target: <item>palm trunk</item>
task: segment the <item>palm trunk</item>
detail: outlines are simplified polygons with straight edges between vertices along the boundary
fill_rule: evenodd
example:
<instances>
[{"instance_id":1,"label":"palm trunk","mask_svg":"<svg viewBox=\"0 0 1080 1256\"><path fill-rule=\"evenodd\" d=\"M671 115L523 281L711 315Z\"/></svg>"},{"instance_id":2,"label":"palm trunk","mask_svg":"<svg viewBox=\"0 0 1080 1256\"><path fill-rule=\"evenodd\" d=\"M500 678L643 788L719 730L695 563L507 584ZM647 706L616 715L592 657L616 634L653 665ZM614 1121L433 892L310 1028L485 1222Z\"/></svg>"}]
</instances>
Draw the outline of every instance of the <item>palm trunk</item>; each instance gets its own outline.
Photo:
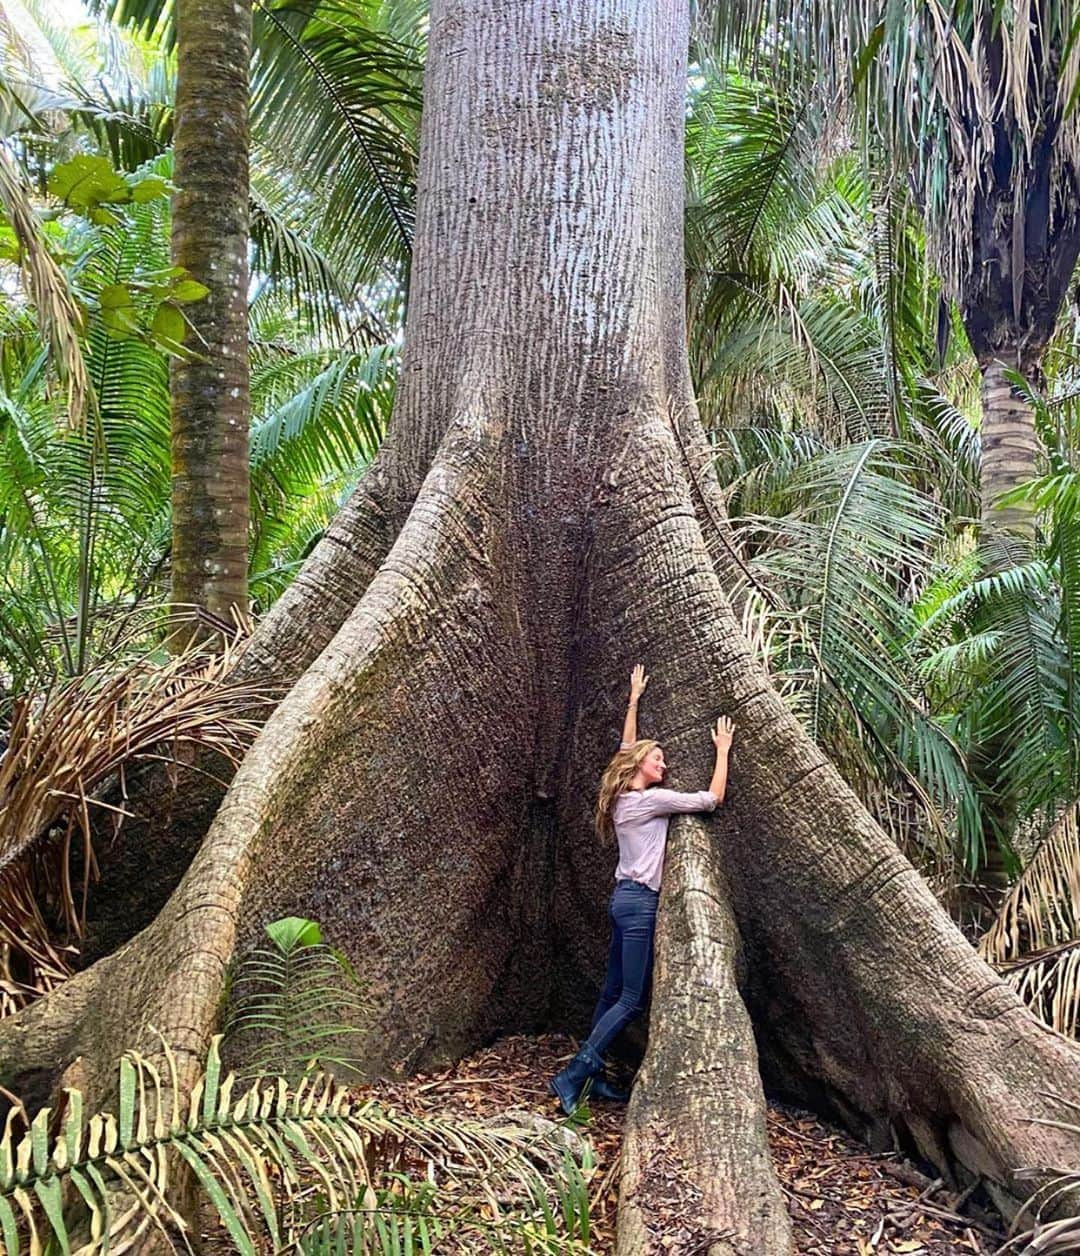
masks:
<instances>
[{"instance_id":1,"label":"palm trunk","mask_svg":"<svg viewBox=\"0 0 1080 1256\"><path fill-rule=\"evenodd\" d=\"M204 300L186 306L192 326L185 343L192 357L172 362L172 449L173 471L172 595L174 604L197 607L228 624L235 610L245 614L248 607L248 435L250 412L247 336L248 240L248 75L252 14L245 0L177 0L178 53L174 177L179 189L173 203L173 261L210 289Z\"/></svg>"},{"instance_id":2,"label":"palm trunk","mask_svg":"<svg viewBox=\"0 0 1080 1256\"><path fill-rule=\"evenodd\" d=\"M999 505L1001 496L1038 475L1039 441L1035 428L1033 407L1014 388L1006 376L1008 367L1001 359L995 358L982 366L981 490L982 522L985 535L1008 532L1033 542L1035 535L1034 509L1024 503Z\"/></svg>"},{"instance_id":3,"label":"palm trunk","mask_svg":"<svg viewBox=\"0 0 1080 1256\"><path fill-rule=\"evenodd\" d=\"M193 1071L218 1023L227 968L275 915L314 915L366 976L373 1010L362 1031L371 1068L428 1066L454 1058L500 1031L555 1025L583 1030L604 968L612 855L595 841L590 815L599 773L617 743L623 677L639 658L654 675L643 727L663 737L681 787L708 779L708 721L727 710L738 723L728 801L714 818L674 826L662 905L650 1045L629 1117L619 1243L622 1253L645 1252L671 1169L710 1252L783 1255L791 1240L765 1142L761 1070L778 1086L872 1136L891 1128L949 1173L982 1173L1007 1197L1032 1191L1017 1167L1080 1164L1080 1138L1059 1127L1060 1096L1080 1093L1080 1052L1038 1023L952 926L914 870L875 825L754 664L723 590L722 517L689 387L683 318L682 161L687 11L668 0L441 0L432 10L412 296L400 390L375 493L359 498L332 546L277 618L261 666L278 671L340 562L331 638L294 684L243 763L200 851L161 915L139 937L0 1029L5 1085L80 1065L87 1086L104 1091L119 1047L156 1048L148 1024L163 1030Z\"/></svg>"}]
</instances>

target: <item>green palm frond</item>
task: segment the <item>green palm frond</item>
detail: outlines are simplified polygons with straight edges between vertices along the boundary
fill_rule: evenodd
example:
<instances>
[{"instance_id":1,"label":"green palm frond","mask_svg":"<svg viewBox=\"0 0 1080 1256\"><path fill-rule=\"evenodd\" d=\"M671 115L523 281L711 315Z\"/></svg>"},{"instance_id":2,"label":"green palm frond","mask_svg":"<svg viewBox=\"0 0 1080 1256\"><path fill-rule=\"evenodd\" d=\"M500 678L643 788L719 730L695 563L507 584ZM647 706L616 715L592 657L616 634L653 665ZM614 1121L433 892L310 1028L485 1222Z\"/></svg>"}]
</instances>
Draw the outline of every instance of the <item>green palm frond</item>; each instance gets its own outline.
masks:
<instances>
[{"instance_id":1,"label":"green palm frond","mask_svg":"<svg viewBox=\"0 0 1080 1256\"><path fill-rule=\"evenodd\" d=\"M554 1182L557 1197L567 1198L564 1147L555 1139L519 1129L411 1117L353 1097L325 1074L305 1078L292 1090L280 1079L256 1085L235 1097L236 1077L223 1075L216 1037L203 1074L183 1100L174 1055L166 1046L157 1061L129 1052L120 1063L117 1112L86 1116L80 1092L68 1089L61 1113L41 1110L20 1139L12 1112L0 1141L0 1250L11 1256L52 1243L68 1253L75 1238L68 1203L78 1201L90 1236L86 1253L120 1250L154 1227L168 1243L193 1250L188 1222L172 1203L178 1168L189 1171L214 1208L234 1250L254 1256L266 1240L276 1252L314 1239L313 1252L332 1218L350 1217L347 1251L391 1253L379 1232L403 1234L401 1194L392 1202L379 1187L411 1166L426 1169L439 1189L420 1196L428 1211L423 1230L429 1239L473 1235L500 1251L587 1253L586 1244L566 1230L548 1202ZM453 1192L454 1204L442 1200L444 1185ZM534 1203L540 1195L546 1202L547 1214Z\"/></svg>"},{"instance_id":2,"label":"green palm frond","mask_svg":"<svg viewBox=\"0 0 1080 1256\"><path fill-rule=\"evenodd\" d=\"M256 7L252 77L252 138L300 190L323 187L322 217L342 256L361 262L360 274L368 283L382 279L386 269L406 264L411 247L416 155L420 63L414 49L391 38L371 20L377 7L312 3L260 3Z\"/></svg>"},{"instance_id":3,"label":"green palm frond","mask_svg":"<svg viewBox=\"0 0 1080 1256\"><path fill-rule=\"evenodd\" d=\"M765 467L746 470L732 490L732 520L755 578L772 602L759 635L769 640L770 663L811 734L831 751L858 790L884 772L907 782L927 810L932 828L951 815L963 831L977 825L978 805L958 742L947 722L934 718L919 687L916 667L918 626L911 610L911 596L926 577L931 556L940 538L940 515L932 499L909 482L918 457L908 447L878 439L830 450L815 442L789 443L786 457L774 457L783 440L773 432L756 443ZM751 491L768 512L748 513Z\"/></svg>"},{"instance_id":4,"label":"green palm frond","mask_svg":"<svg viewBox=\"0 0 1080 1256\"><path fill-rule=\"evenodd\" d=\"M1074 106L1080 72L1072 8L1066 4L996 3L991 0L967 0L955 5L820 0L810 12L789 0L751 0L735 5L712 3L703 6L702 35L727 56L749 56L781 81L813 80L824 99L851 104L853 121L868 150L881 145L917 187L938 262L951 290L957 293L972 264L973 232L982 198L993 191L995 172L1005 170L1009 190L1018 192L1018 223L1023 224L1023 193L1054 147L1053 179L1071 180L1080 150L1080 116ZM1024 267L1022 250L1012 270L1019 282ZM1074 211L1064 203L1059 209L1066 217Z\"/></svg>"},{"instance_id":5,"label":"green palm frond","mask_svg":"<svg viewBox=\"0 0 1080 1256\"><path fill-rule=\"evenodd\" d=\"M226 1036L231 1046L245 1059L245 1071L256 1076L283 1076L292 1083L316 1069L360 1076L354 1058L340 1055L341 1047L353 1037L367 1010L361 983L344 954L324 943L319 925L314 921L289 917L265 926L274 947L257 948L246 954L230 984L231 1010Z\"/></svg>"},{"instance_id":6,"label":"green palm frond","mask_svg":"<svg viewBox=\"0 0 1080 1256\"><path fill-rule=\"evenodd\" d=\"M251 433L252 492L253 496L251 569L255 594L261 606L275 595L329 523L361 471L378 448L392 408L398 354L395 346L378 346L367 353L291 354L270 343L256 347L251 394L257 417Z\"/></svg>"},{"instance_id":7,"label":"green palm frond","mask_svg":"<svg viewBox=\"0 0 1080 1256\"><path fill-rule=\"evenodd\" d=\"M935 381L940 368L935 322L940 306L936 285L928 279L921 228L910 204L888 172L861 165L813 94L755 82L706 62L704 85L693 96L687 134L687 269L691 356L706 421L730 428L751 421L793 429L812 428L832 445L886 435L924 443L927 487L944 486L949 504L977 499L977 437L973 424L949 405Z\"/></svg>"},{"instance_id":8,"label":"green palm frond","mask_svg":"<svg viewBox=\"0 0 1080 1256\"><path fill-rule=\"evenodd\" d=\"M381 441L392 397L398 354L396 346L379 345L368 353L274 355L272 349L256 365L253 392L259 417L254 421L251 439L253 471L288 475L317 481L345 470L356 470L372 457Z\"/></svg>"}]
</instances>

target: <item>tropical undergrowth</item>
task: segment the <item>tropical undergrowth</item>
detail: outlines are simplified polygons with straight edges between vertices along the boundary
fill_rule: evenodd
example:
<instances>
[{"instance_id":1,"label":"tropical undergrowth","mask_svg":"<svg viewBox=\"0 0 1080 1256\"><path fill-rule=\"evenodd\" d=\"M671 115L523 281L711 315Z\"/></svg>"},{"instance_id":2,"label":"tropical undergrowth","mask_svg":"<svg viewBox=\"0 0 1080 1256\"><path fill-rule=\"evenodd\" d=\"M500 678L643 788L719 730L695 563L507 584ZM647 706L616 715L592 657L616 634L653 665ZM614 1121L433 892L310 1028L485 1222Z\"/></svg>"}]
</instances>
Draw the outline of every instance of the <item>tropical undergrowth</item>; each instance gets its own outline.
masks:
<instances>
[{"instance_id":1,"label":"tropical undergrowth","mask_svg":"<svg viewBox=\"0 0 1080 1256\"><path fill-rule=\"evenodd\" d=\"M354 1096L325 1073L308 1073L291 1085L283 1078L263 1079L244 1089L221 1068L220 1039L214 1038L203 1074L183 1099L174 1053L165 1045L153 1059L129 1052L120 1063L115 1109L89 1115L79 1090L67 1089L55 1111L46 1107L31 1117L16 1106L10 1109L0 1142L0 1239L6 1256L52 1248L93 1253L123 1250L155 1229L174 1250L196 1251L191 1219L176 1205L178 1179L192 1175L232 1249L253 1256L257 1252L339 1252L365 1256L477 1251L527 1254L588 1253L588 1184L592 1159L570 1153L556 1126L541 1133L507 1124L410 1116Z\"/></svg>"},{"instance_id":2,"label":"tropical undergrowth","mask_svg":"<svg viewBox=\"0 0 1080 1256\"><path fill-rule=\"evenodd\" d=\"M687 248L692 360L726 498L742 580L734 592L747 634L796 714L974 937L992 918L980 896L989 847L1006 851L1014 878L1039 849L1062 849L1050 836L1079 799L1076 602L1080 533L1071 480L1076 442L1075 329L1068 322L1048 352L1042 391L1016 378L1035 403L1050 477L1018 492L1032 495L1041 525L1036 544L989 555L978 544L978 375L961 326L929 264L923 226L903 184L856 149L842 111L827 112L812 86L762 84L702 56L688 126ZM1068 945L1052 959L1041 952L1039 918L1069 910L1050 901L1080 869L1069 854L1055 878L1027 876L1028 893L1011 912L1032 920L1024 929L1041 976L1016 984L1058 1026L1072 1026L1078 979ZM1080 939L1074 923L1054 944Z\"/></svg>"}]
</instances>

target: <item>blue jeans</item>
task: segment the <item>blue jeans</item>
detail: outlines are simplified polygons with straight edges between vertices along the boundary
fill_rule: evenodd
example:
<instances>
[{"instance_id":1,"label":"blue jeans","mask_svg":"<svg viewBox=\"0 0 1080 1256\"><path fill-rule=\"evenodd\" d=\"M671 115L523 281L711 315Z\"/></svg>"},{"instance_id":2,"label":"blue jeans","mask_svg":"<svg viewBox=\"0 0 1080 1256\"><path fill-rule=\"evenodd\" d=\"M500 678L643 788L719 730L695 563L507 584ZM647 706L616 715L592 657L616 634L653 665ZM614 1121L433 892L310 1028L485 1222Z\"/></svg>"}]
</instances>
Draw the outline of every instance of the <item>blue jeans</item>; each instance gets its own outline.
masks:
<instances>
[{"instance_id":1,"label":"blue jeans","mask_svg":"<svg viewBox=\"0 0 1080 1256\"><path fill-rule=\"evenodd\" d=\"M653 962L654 935L659 893L640 882L624 880L618 882L611 898L609 910L612 932L605 986L594 1013L592 1027L587 1043L601 1055L622 1029L643 1011L648 994Z\"/></svg>"}]
</instances>

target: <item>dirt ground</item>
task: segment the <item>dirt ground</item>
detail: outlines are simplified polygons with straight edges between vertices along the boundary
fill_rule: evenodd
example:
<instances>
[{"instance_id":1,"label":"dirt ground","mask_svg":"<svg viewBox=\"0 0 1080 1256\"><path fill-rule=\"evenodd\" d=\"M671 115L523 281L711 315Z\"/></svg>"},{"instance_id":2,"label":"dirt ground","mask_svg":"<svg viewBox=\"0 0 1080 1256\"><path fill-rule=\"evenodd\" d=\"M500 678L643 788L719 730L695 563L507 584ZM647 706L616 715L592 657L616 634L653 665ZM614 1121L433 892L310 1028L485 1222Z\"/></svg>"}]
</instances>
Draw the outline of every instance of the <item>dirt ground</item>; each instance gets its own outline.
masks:
<instances>
[{"instance_id":1,"label":"dirt ground","mask_svg":"<svg viewBox=\"0 0 1080 1256\"><path fill-rule=\"evenodd\" d=\"M771 1149L796 1234L798 1252L810 1256L866 1256L870 1253L940 1256L950 1252L990 1256L1005 1239L995 1220L971 1199L959 1198L897 1153L874 1153L809 1113L771 1104L768 1119ZM554 1120L561 1115L545 1084L574 1050L573 1041L561 1035L506 1037L445 1072L372 1087L370 1093L406 1111L485 1118L523 1110ZM624 1107L607 1103L592 1103L578 1131L591 1142L597 1165L591 1181L592 1243L598 1254L612 1251L618 1189L618 1164ZM674 1256L690 1256L682 1220L675 1212L660 1225L661 1245Z\"/></svg>"}]
</instances>

